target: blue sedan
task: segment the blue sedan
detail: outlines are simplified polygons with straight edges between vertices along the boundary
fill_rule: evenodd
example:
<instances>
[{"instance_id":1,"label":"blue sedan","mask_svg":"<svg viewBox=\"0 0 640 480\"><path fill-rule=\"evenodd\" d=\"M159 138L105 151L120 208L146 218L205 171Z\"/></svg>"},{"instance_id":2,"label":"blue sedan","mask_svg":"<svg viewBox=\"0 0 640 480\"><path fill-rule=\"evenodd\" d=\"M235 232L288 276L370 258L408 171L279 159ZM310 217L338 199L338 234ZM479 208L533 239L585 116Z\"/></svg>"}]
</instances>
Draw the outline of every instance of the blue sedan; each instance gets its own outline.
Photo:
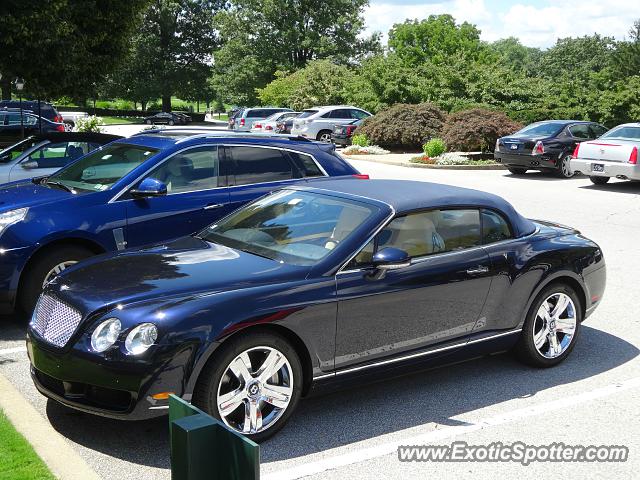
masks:
<instances>
[{"instance_id":1,"label":"blue sedan","mask_svg":"<svg viewBox=\"0 0 640 480\"><path fill-rule=\"evenodd\" d=\"M284 188L242 208L198 233L163 245L91 259L64 272L47 285L37 305L27 337L34 384L45 395L72 408L114 418L141 419L166 413L168 393L176 393L218 418L229 427L258 441L267 438L284 425L301 397L319 388L421 368L514 348L521 360L536 367L551 367L563 361L573 349L583 320L600 304L605 284L605 264L600 247L571 228L521 217L504 199L477 191L420 182L344 179Z\"/></svg>"},{"instance_id":2,"label":"blue sedan","mask_svg":"<svg viewBox=\"0 0 640 480\"><path fill-rule=\"evenodd\" d=\"M262 137L211 132L198 134L174 131L165 133L158 131L116 141L85 156L53 175L8 184L0 188L0 309L10 312L16 304L30 313L44 285L67 267L96 254L165 241L196 232L244 204L284 185L309 181L321 177L358 175L357 171L337 155L331 146L284 136Z\"/></svg>"}]
</instances>

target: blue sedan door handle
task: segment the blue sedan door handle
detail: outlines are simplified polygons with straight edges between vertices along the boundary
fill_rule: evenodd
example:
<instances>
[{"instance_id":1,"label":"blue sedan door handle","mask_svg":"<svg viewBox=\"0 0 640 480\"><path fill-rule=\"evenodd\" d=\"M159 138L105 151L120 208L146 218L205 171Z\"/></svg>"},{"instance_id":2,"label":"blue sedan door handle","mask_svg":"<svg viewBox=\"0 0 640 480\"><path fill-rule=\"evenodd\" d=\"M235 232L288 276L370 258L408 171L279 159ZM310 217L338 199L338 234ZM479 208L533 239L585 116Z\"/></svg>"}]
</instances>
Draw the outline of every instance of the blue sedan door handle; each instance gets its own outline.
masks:
<instances>
[{"instance_id":1,"label":"blue sedan door handle","mask_svg":"<svg viewBox=\"0 0 640 480\"><path fill-rule=\"evenodd\" d=\"M478 267L469 269L466 272L467 274L472 275L478 275L486 273L489 271L489 268L485 266L479 265Z\"/></svg>"},{"instance_id":2,"label":"blue sedan door handle","mask_svg":"<svg viewBox=\"0 0 640 480\"><path fill-rule=\"evenodd\" d=\"M224 204L209 204L202 208L205 210L210 210L220 208L224 206Z\"/></svg>"}]
</instances>

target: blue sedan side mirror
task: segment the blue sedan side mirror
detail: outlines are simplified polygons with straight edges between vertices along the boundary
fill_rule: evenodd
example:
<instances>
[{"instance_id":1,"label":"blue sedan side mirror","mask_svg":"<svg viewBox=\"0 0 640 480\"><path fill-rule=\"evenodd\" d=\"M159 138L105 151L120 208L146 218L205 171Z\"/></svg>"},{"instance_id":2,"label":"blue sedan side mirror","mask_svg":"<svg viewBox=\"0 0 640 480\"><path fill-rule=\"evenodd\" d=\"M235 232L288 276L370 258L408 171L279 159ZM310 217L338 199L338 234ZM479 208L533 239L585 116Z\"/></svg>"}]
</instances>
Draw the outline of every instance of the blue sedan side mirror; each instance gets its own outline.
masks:
<instances>
[{"instance_id":1,"label":"blue sedan side mirror","mask_svg":"<svg viewBox=\"0 0 640 480\"><path fill-rule=\"evenodd\" d=\"M166 184L161 181L154 178L145 178L138 186L130 191L132 196L138 198L153 197L162 196L167 194L167 188Z\"/></svg>"},{"instance_id":2,"label":"blue sedan side mirror","mask_svg":"<svg viewBox=\"0 0 640 480\"><path fill-rule=\"evenodd\" d=\"M394 270L410 266L411 262L411 259L409 255L406 251L392 247L387 247L375 253L372 260L373 265L380 270Z\"/></svg>"}]
</instances>

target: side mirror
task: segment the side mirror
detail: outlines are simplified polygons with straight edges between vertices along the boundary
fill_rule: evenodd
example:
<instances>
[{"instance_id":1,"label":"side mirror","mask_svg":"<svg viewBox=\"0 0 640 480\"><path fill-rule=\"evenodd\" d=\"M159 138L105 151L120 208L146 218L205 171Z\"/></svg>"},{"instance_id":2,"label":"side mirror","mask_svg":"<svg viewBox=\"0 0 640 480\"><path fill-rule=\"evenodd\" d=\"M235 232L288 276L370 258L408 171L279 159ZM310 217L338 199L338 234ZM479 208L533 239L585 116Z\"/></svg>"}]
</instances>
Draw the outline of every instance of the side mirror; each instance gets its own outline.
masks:
<instances>
[{"instance_id":1,"label":"side mirror","mask_svg":"<svg viewBox=\"0 0 640 480\"><path fill-rule=\"evenodd\" d=\"M34 160L27 160L29 161L25 161L20 164L23 169L28 169L26 170L34 169L38 168L38 162Z\"/></svg>"},{"instance_id":2,"label":"side mirror","mask_svg":"<svg viewBox=\"0 0 640 480\"><path fill-rule=\"evenodd\" d=\"M131 195L136 198L142 198L163 196L167 194L167 188L166 184L154 178L145 178L138 186L130 190Z\"/></svg>"},{"instance_id":3,"label":"side mirror","mask_svg":"<svg viewBox=\"0 0 640 480\"><path fill-rule=\"evenodd\" d=\"M386 271L390 270L394 270L407 267L411 265L411 259L409 255L406 251L392 247L386 247L374 254L372 261L373 264L377 269Z\"/></svg>"}]
</instances>

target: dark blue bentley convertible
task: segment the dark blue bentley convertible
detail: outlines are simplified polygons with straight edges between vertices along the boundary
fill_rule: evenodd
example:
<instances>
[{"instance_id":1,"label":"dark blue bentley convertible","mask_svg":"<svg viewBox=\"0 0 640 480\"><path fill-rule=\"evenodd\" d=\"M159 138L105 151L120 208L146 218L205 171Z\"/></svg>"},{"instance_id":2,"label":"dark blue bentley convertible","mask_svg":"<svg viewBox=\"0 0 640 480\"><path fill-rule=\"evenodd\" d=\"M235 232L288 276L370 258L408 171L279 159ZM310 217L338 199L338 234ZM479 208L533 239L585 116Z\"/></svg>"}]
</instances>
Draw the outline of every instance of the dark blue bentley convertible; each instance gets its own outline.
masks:
<instances>
[{"instance_id":1,"label":"dark blue bentley convertible","mask_svg":"<svg viewBox=\"0 0 640 480\"><path fill-rule=\"evenodd\" d=\"M0 309L11 310L16 301L30 314L44 284L68 266L96 254L170 240L196 232L240 206L284 185L306 182L317 177L355 175L359 173L334 152L333 147L295 137L236 135L227 133L180 131L149 132L112 143L82 158L53 175L8 184L0 188Z\"/></svg>"},{"instance_id":2,"label":"dark blue bentley convertible","mask_svg":"<svg viewBox=\"0 0 640 480\"><path fill-rule=\"evenodd\" d=\"M301 397L315 388L387 371L391 373L511 349L527 364L547 368L565 360L574 346L583 320L599 305L605 286L605 264L600 247L571 228L521 217L504 199L477 191L420 182L345 179L315 182L313 186L292 186L259 199L198 233L163 245L97 257L71 267L48 284L38 302L27 336L34 383L44 395L76 409L116 418L143 419L163 413L169 391L191 401L236 430L260 441L282 428Z\"/></svg>"}]
</instances>

